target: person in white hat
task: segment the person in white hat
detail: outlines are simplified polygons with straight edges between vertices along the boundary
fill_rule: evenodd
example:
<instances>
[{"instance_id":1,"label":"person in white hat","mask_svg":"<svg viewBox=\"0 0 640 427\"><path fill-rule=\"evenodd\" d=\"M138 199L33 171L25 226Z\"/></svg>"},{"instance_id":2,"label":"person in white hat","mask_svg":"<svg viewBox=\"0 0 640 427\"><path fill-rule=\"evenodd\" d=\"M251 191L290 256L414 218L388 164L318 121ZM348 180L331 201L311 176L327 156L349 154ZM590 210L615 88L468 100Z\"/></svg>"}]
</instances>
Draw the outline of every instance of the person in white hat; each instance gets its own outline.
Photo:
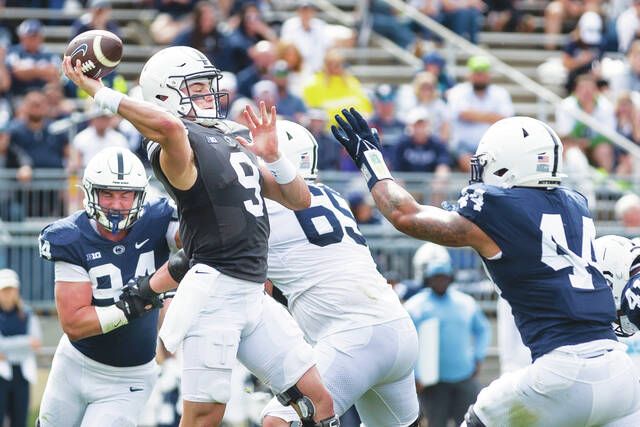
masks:
<instances>
[{"instance_id":1,"label":"person in white hat","mask_svg":"<svg viewBox=\"0 0 640 427\"><path fill-rule=\"evenodd\" d=\"M20 282L17 273L10 269L0 269L0 414L5 414L10 418L12 427L22 427L26 425L30 395L30 384L36 383L37 373L35 355L40 347L41 339L41 332L37 316L21 300L19 289Z\"/></svg>"}]
</instances>

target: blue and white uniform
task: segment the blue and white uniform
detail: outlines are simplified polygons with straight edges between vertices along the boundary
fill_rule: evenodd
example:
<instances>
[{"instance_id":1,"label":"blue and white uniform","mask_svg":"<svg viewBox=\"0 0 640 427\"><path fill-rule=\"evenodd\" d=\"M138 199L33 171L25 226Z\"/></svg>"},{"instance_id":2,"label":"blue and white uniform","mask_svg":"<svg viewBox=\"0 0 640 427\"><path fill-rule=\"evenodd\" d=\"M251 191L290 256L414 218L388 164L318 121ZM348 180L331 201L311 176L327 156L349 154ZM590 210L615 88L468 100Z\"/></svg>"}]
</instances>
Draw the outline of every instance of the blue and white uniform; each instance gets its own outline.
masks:
<instances>
[{"instance_id":1,"label":"blue and white uniform","mask_svg":"<svg viewBox=\"0 0 640 427\"><path fill-rule=\"evenodd\" d=\"M595 228L584 197L577 192L560 187L553 189L514 187L507 190L483 184L474 184L463 190L457 212L481 228L500 248L502 252L491 259L483 259L487 272L511 307L515 321L524 343L531 351L534 363L528 367L502 376L481 392L474 406L475 413L486 426L589 426L594 425L635 426L640 415L640 387L634 366L613 332L611 324L617 317L613 297L602 273L596 268L593 241L595 237ZM638 410L634 417L624 416Z\"/></svg>"},{"instance_id":2,"label":"blue and white uniform","mask_svg":"<svg viewBox=\"0 0 640 427\"><path fill-rule=\"evenodd\" d=\"M310 208L294 212L273 201L266 200L271 226L268 257L268 277L287 299L290 312L302 330L307 340L313 344L317 365L325 385L333 397L336 415L341 415L355 403L364 424L370 427L405 427L418 418L418 403L415 388L413 369L417 356L417 335L413 324L394 291L379 272L363 237L358 228L347 203L338 192L323 184L309 184L312 199ZM290 407L284 407L274 398L263 411L263 415L277 416L288 422L300 419Z\"/></svg>"},{"instance_id":3,"label":"blue and white uniform","mask_svg":"<svg viewBox=\"0 0 640 427\"><path fill-rule=\"evenodd\" d=\"M154 358L157 341L158 310L153 310L145 315L107 333L72 341L64 334L56 351L43 399L39 420L42 426L105 426L135 426L138 414L146 401L156 380L157 368ZM144 214L138 218L124 239L117 242L110 241L99 235L96 222L83 211L52 223L43 230L40 236L40 251L42 257L55 262L55 280L58 286L64 286L66 282L90 282L92 287L92 306L108 306L115 303L124 285L135 278L153 273L167 261L170 251L176 245L175 238L178 227L176 211L164 198L144 205Z\"/></svg>"},{"instance_id":4,"label":"blue and white uniform","mask_svg":"<svg viewBox=\"0 0 640 427\"><path fill-rule=\"evenodd\" d=\"M623 314L635 327L640 329L640 273L630 278L623 290L621 296L621 303L620 308Z\"/></svg>"}]
</instances>

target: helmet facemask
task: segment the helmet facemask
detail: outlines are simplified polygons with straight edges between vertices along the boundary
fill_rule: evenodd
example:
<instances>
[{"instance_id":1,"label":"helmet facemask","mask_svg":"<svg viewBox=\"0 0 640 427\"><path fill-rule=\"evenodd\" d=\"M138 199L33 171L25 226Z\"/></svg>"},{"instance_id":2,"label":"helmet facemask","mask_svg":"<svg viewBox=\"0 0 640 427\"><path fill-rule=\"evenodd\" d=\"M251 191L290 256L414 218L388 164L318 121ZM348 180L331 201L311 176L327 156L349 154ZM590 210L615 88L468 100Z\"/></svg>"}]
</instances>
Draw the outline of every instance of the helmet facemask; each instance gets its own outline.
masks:
<instances>
[{"instance_id":1,"label":"helmet facemask","mask_svg":"<svg viewBox=\"0 0 640 427\"><path fill-rule=\"evenodd\" d=\"M85 169L82 181L82 186L85 196L83 203L88 216L96 221L101 226L115 234L131 227L139 217L143 215L148 179L143 164L130 150L114 147L110 147L102 150L91 159ZM129 209L109 209L100 204L100 191L119 192L133 192L133 198Z\"/></svg>"},{"instance_id":2,"label":"helmet facemask","mask_svg":"<svg viewBox=\"0 0 640 427\"><path fill-rule=\"evenodd\" d=\"M176 91L179 98L176 109L177 114L181 117L206 126L213 126L219 120L225 119L227 115L229 102L228 93L219 91L219 80L222 76L217 69L211 66L212 70L181 76L171 76L167 78L167 87ZM207 84L210 92L202 94L191 94L189 85L197 82ZM205 108L199 107L195 101L211 97L211 108Z\"/></svg>"}]
</instances>

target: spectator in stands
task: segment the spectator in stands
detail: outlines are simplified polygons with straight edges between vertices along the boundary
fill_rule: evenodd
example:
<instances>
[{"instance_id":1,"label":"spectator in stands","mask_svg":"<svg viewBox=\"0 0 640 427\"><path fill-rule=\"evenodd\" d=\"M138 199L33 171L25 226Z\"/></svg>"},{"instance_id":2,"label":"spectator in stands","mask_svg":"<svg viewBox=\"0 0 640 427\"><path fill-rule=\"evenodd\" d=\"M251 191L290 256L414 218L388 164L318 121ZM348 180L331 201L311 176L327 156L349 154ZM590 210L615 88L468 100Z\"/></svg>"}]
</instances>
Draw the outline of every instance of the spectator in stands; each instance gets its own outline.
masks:
<instances>
[{"instance_id":1,"label":"spectator in stands","mask_svg":"<svg viewBox=\"0 0 640 427\"><path fill-rule=\"evenodd\" d=\"M449 420L453 419L457 426L461 424L468 408L475 400L480 387L476 377L486 354L491 334L490 325L480 308L472 297L449 287L455 277L450 258L427 263L423 275L423 289L406 302L405 306L418 330L424 322L436 319L438 332L438 353L430 356L437 358L438 371L437 382L431 385L421 384L418 380L418 389L422 409L430 427L446 427Z\"/></svg>"},{"instance_id":2,"label":"spectator in stands","mask_svg":"<svg viewBox=\"0 0 640 427\"><path fill-rule=\"evenodd\" d=\"M594 131L589 127L573 118L569 111L581 110L590 115L601 124L612 129L616 128L614 108L608 99L598 91L595 77L591 74L584 74L577 77L574 92L562 101L556 110L556 131L565 143L575 143L589 154L591 164L609 173L613 172L614 164L614 152L613 148L606 138Z\"/></svg>"},{"instance_id":3,"label":"spectator in stands","mask_svg":"<svg viewBox=\"0 0 640 427\"><path fill-rule=\"evenodd\" d=\"M576 28L572 33L563 53L562 62L568 73L565 87L568 93L572 93L576 77L582 74L594 72L599 68L600 61L604 54L604 48L602 42L602 18L595 12L586 12L581 16Z\"/></svg>"},{"instance_id":4,"label":"spectator in stands","mask_svg":"<svg viewBox=\"0 0 640 427\"><path fill-rule=\"evenodd\" d=\"M354 107L364 115L370 115L372 111L372 105L363 89L359 80L345 69L343 56L337 49L331 49L326 54L322 71L317 72L303 89L303 99L308 108L319 108L325 110L330 118L329 125L335 123L334 116L344 108Z\"/></svg>"},{"instance_id":5,"label":"spectator in stands","mask_svg":"<svg viewBox=\"0 0 640 427\"><path fill-rule=\"evenodd\" d=\"M79 17L73 22L71 30L71 38L72 38L81 33L91 30L104 30L109 31L121 37L120 29L116 22L111 19L111 0L89 0L87 3L88 11Z\"/></svg>"},{"instance_id":6,"label":"spectator in stands","mask_svg":"<svg viewBox=\"0 0 640 427\"><path fill-rule=\"evenodd\" d=\"M6 56L8 45L3 44L0 40L0 126L2 126L10 120L12 108L9 99L10 95L9 92L11 88L11 74L6 64Z\"/></svg>"},{"instance_id":7,"label":"spectator in stands","mask_svg":"<svg viewBox=\"0 0 640 427\"><path fill-rule=\"evenodd\" d=\"M233 60L231 66L228 70L232 72L237 73L251 65L255 58L252 58L249 53L251 47L264 40L275 44L278 40L277 35L269 25L264 20L256 4L252 2L248 2L242 7L239 26L228 36L228 43L230 55ZM251 96L249 91L246 96ZM239 75L237 80L241 81Z\"/></svg>"},{"instance_id":8,"label":"spectator in stands","mask_svg":"<svg viewBox=\"0 0 640 427\"><path fill-rule=\"evenodd\" d=\"M624 92L633 92L640 93L640 40L634 40L631 44L626 54L624 67L621 73L611 77L610 82L610 91L613 99L617 99L619 95Z\"/></svg>"},{"instance_id":9,"label":"spectator in stands","mask_svg":"<svg viewBox=\"0 0 640 427\"><path fill-rule=\"evenodd\" d=\"M442 6L443 24L452 31L468 40L472 43L477 43L477 34L481 25L482 13L486 7L485 3L481 0L442 0Z\"/></svg>"},{"instance_id":10,"label":"spectator in stands","mask_svg":"<svg viewBox=\"0 0 640 427\"><path fill-rule=\"evenodd\" d=\"M489 28L495 32L512 32L516 31L521 32L531 32L535 30L535 23L530 15L524 15L519 9L517 2L513 0L485 0L487 7L487 19Z\"/></svg>"},{"instance_id":11,"label":"spectator in stands","mask_svg":"<svg viewBox=\"0 0 640 427\"><path fill-rule=\"evenodd\" d=\"M15 144L11 144L8 123L0 126L0 170L15 170L15 175L14 177L17 182L26 184L30 182L33 174L32 167L32 160L23 149ZM7 221L22 221L26 215L26 211L22 194L14 195L9 192L3 191L0 194L0 219Z\"/></svg>"},{"instance_id":12,"label":"spectator in stands","mask_svg":"<svg viewBox=\"0 0 640 427\"><path fill-rule=\"evenodd\" d=\"M626 53L634 40L640 38L640 0L633 0L631 5L619 15L616 21L616 27L618 42L618 50L623 53Z\"/></svg>"},{"instance_id":13,"label":"spectator in stands","mask_svg":"<svg viewBox=\"0 0 640 427\"><path fill-rule=\"evenodd\" d=\"M469 71L468 81L458 84L449 90L447 98L452 117L452 135L451 146L456 152L458 168L464 172L468 172L470 168L469 162L470 158L475 152L481 138L490 125L503 118L513 116L514 110L510 95L504 88L491 83L489 59L483 56L472 56L466 64Z\"/></svg>"},{"instance_id":14,"label":"spectator in stands","mask_svg":"<svg viewBox=\"0 0 640 427\"><path fill-rule=\"evenodd\" d=\"M425 109L417 108L410 112L407 118L408 132L399 142L396 149L396 153L394 157L393 170L400 172L422 172L435 173L439 178L448 175L450 168L451 158L446 145L433 135L430 128L429 114Z\"/></svg>"},{"instance_id":15,"label":"spectator in stands","mask_svg":"<svg viewBox=\"0 0 640 427\"><path fill-rule=\"evenodd\" d=\"M279 60L283 60L287 63L289 71L288 82L289 80L289 89L295 96L302 96L303 85L305 84L307 79L312 75L304 65L304 59L296 46L291 42L280 41L277 46L278 58Z\"/></svg>"},{"instance_id":16,"label":"spectator in stands","mask_svg":"<svg viewBox=\"0 0 640 427\"><path fill-rule=\"evenodd\" d=\"M89 126L77 134L71 143L71 148L69 170L78 171L85 168L90 159L94 157L98 152L105 148L114 146L129 149L128 142L124 135L113 128L115 123L113 114L105 110L101 110L96 104L92 104L88 111L93 118L89 120Z\"/></svg>"},{"instance_id":17,"label":"spectator in stands","mask_svg":"<svg viewBox=\"0 0 640 427\"><path fill-rule=\"evenodd\" d=\"M10 129L11 143L16 145L23 149L32 160L34 168L63 168L65 161L68 156L68 142L64 135L52 135L48 129L50 121L47 116L48 110L48 105L46 97L42 92L33 90L25 95L21 110L21 118L13 122Z\"/></svg>"},{"instance_id":18,"label":"spectator in stands","mask_svg":"<svg viewBox=\"0 0 640 427\"><path fill-rule=\"evenodd\" d=\"M421 108L427 111L430 119L432 131L442 142L448 143L451 136L451 112L446 102L441 98L437 88L437 80L434 74L425 71L417 74L414 78L413 82L413 86L416 103L415 108Z\"/></svg>"},{"instance_id":19,"label":"spectator in stands","mask_svg":"<svg viewBox=\"0 0 640 427\"><path fill-rule=\"evenodd\" d=\"M289 70L287 62L283 60L278 60L273 64L271 75L277 89L277 97L276 106L277 112L285 118L296 122L300 122L307 110L305 105L301 98L293 94L289 89Z\"/></svg>"},{"instance_id":20,"label":"spectator in stands","mask_svg":"<svg viewBox=\"0 0 640 427\"><path fill-rule=\"evenodd\" d=\"M20 283L18 275L13 269L1 269L0 275L0 348L0 418L9 417L11 427L26 427L29 406L30 392L30 385L37 381L37 368L35 356L41 345L41 332L37 316L25 305L20 296L19 289Z\"/></svg>"},{"instance_id":21,"label":"spectator in stands","mask_svg":"<svg viewBox=\"0 0 640 427\"><path fill-rule=\"evenodd\" d=\"M326 23L322 20L316 17L316 6L312 1L305 0L298 2L296 15L286 20L282 25L280 35L282 41L292 43L302 55L304 60L303 65L306 73L312 73L321 70L326 52L331 46Z\"/></svg>"},{"instance_id":22,"label":"spectator in stands","mask_svg":"<svg viewBox=\"0 0 640 427\"><path fill-rule=\"evenodd\" d=\"M372 21L372 30L389 39L399 46L413 50L413 46L416 42L416 37L411 28L411 22L397 12L395 8L383 1L379 0L367 0L369 3L369 11Z\"/></svg>"},{"instance_id":23,"label":"spectator in stands","mask_svg":"<svg viewBox=\"0 0 640 427\"><path fill-rule=\"evenodd\" d=\"M443 23L442 2L438 0L409 0L408 4L419 10L420 12L441 24ZM428 40L432 40L437 43L442 40L426 28L414 22L410 24L412 29L421 39Z\"/></svg>"},{"instance_id":24,"label":"spectator in stands","mask_svg":"<svg viewBox=\"0 0 640 427\"><path fill-rule=\"evenodd\" d=\"M151 25L149 30L154 41L159 44L165 44L169 43L182 31L189 25L190 19L190 14L194 7L197 0L153 0L153 7L158 10L158 14Z\"/></svg>"},{"instance_id":25,"label":"spectator in stands","mask_svg":"<svg viewBox=\"0 0 640 427\"><path fill-rule=\"evenodd\" d=\"M388 84L381 84L375 89L374 96L374 113L372 117L369 121L370 126L378 131L383 143L383 153L386 160L393 165L393 159L397 145L404 136L405 124L399 120L396 111L395 103L396 95L396 89Z\"/></svg>"},{"instance_id":26,"label":"spectator in stands","mask_svg":"<svg viewBox=\"0 0 640 427\"><path fill-rule=\"evenodd\" d=\"M619 95L616 102L615 113L616 128L617 132L624 136L638 145L640 145L640 112L633 101L630 93L624 92ZM633 171L633 160L627 151L617 147L613 147L615 160L615 174L623 176L630 176Z\"/></svg>"},{"instance_id":27,"label":"spectator in stands","mask_svg":"<svg viewBox=\"0 0 640 427\"><path fill-rule=\"evenodd\" d=\"M634 193L628 193L620 198L616 203L614 208L615 218L618 221L626 228L636 229L636 233L640 226L640 197Z\"/></svg>"},{"instance_id":28,"label":"spectator in stands","mask_svg":"<svg viewBox=\"0 0 640 427\"><path fill-rule=\"evenodd\" d=\"M276 48L275 44L265 40L257 43L249 48L249 55L253 63L236 74L239 94L249 97L252 97L252 87L259 81L271 78L271 70L277 58Z\"/></svg>"},{"instance_id":29,"label":"spectator in stands","mask_svg":"<svg viewBox=\"0 0 640 427\"><path fill-rule=\"evenodd\" d=\"M233 68L233 59L230 55L227 38L225 34L218 30L218 19L215 5L210 1L199 1L195 6L192 15L192 22L190 26L184 30L173 40L172 44L176 46L190 46L204 53L215 66L221 70L227 70Z\"/></svg>"},{"instance_id":30,"label":"spectator in stands","mask_svg":"<svg viewBox=\"0 0 640 427\"><path fill-rule=\"evenodd\" d=\"M319 109L309 109L306 114L307 121L305 126L314 137L318 143L318 170L340 170L341 156L342 147L335 143L335 140L327 129L328 117L326 111Z\"/></svg>"},{"instance_id":31,"label":"spectator in stands","mask_svg":"<svg viewBox=\"0 0 640 427\"><path fill-rule=\"evenodd\" d=\"M264 102L267 110L270 110L272 106L275 106L277 102L277 88L275 83L271 80L261 80L252 85L252 99L255 105L260 105L260 102Z\"/></svg>"},{"instance_id":32,"label":"spectator in stands","mask_svg":"<svg viewBox=\"0 0 640 427\"><path fill-rule=\"evenodd\" d=\"M48 102L49 110L47 115L50 119L55 120L61 119L70 115L75 110L75 106L73 101L64 97L63 89L60 82L56 81L45 84L44 93Z\"/></svg>"},{"instance_id":33,"label":"spectator in stands","mask_svg":"<svg viewBox=\"0 0 640 427\"><path fill-rule=\"evenodd\" d=\"M29 19L22 22L17 30L20 42L9 50L6 61L12 77L11 94L16 95L23 95L33 89L42 89L47 82L60 80L60 57L45 50L43 43L42 25L39 20Z\"/></svg>"},{"instance_id":34,"label":"spectator in stands","mask_svg":"<svg viewBox=\"0 0 640 427\"><path fill-rule=\"evenodd\" d=\"M349 206L353 214L355 220L358 225L372 225L381 223L381 219L376 210L374 201L369 193L355 192L348 196L348 200Z\"/></svg>"},{"instance_id":35,"label":"spectator in stands","mask_svg":"<svg viewBox=\"0 0 640 427\"><path fill-rule=\"evenodd\" d=\"M432 74L437 77L437 86L438 92L441 96L445 96L446 92L455 85L455 80L446 72L446 63L443 57L436 51L433 51L426 54L422 57L423 65L423 70Z\"/></svg>"},{"instance_id":36,"label":"spectator in stands","mask_svg":"<svg viewBox=\"0 0 640 427\"><path fill-rule=\"evenodd\" d=\"M545 34L552 36L557 36L563 32L563 25L567 25L572 29L581 15L586 11L590 11L599 12L599 0L553 0L545 7L545 18L544 22L545 30ZM556 39L550 36L545 43L545 47L551 50L556 49Z\"/></svg>"}]
</instances>

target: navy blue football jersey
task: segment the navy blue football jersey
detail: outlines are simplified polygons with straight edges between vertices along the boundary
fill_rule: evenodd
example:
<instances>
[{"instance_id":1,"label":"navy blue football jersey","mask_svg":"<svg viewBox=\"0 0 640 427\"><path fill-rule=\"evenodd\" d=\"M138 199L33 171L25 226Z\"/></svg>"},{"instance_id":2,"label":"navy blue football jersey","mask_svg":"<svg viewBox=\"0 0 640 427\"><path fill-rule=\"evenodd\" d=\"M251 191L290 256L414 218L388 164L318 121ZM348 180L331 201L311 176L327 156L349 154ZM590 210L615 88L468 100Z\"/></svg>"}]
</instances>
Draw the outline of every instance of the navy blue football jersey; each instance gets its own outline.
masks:
<instances>
[{"instance_id":1,"label":"navy blue football jersey","mask_svg":"<svg viewBox=\"0 0 640 427\"><path fill-rule=\"evenodd\" d=\"M584 197L577 192L564 188L551 189L519 188L503 189L482 184L474 184L464 189L459 200L458 212L481 228L501 248L502 256L498 259L483 259L487 272L511 306L516 323L525 344L531 351L534 360L560 346L577 344L597 339L616 339L611 324L617 317L612 293L604 277L595 265L594 247L595 227Z\"/></svg>"},{"instance_id":2,"label":"navy blue football jersey","mask_svg":"<svg viewBox=\"0 0 640 427\"><path fill-rule=\"evenodd\" d=\"M622 291L620 303L621 303L620 307L622 314L627 316L628 320L638 328L640 328L640 274L635 274L627 283Z\"/></svg>"},{"instance_id":3,"label":"navy blue football jersey","mask_svg":"<svg viewBox=\"0 0 640 427\"><path fill-rule=\"evenodd\" d=\"M84 268L90 276L93 294L92 305L99 306L108 306L114 304L121 292L121 288L132 279L152 273L167 261L170 251L166 238L167 229L171 221L176 219L175 209L168 203L167 199L161 199L144 205L144 213L134 224L125 238L117 242L110 241L99 235L93 227L86 213L81 211L53 223L44 228L40 236L40 254L45 259L70 263ZM158 310L153 310L143 316L107 333L73 341L72 345L89 358L104 364L119 367L144 365L155 357L157 333Z\"/></svg>"}]
</instances>

